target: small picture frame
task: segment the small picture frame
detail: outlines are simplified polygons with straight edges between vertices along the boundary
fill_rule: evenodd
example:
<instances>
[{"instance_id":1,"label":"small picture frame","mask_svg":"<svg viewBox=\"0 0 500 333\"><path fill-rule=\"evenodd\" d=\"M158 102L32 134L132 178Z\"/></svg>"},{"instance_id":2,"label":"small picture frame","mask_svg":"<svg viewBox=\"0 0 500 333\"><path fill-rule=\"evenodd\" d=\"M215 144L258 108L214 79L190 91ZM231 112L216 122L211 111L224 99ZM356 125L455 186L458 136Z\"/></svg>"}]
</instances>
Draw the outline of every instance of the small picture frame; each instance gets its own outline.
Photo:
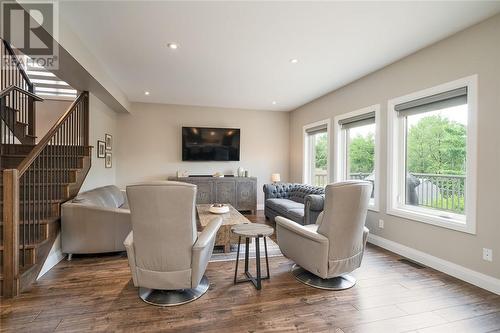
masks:
<instances>
[{"instance_id":1,"label":"small picture frame","mask_svg":"<svg viewBox=\"0 0 500 333\"><path fill-rule=\"evenodd\" d=\"M106 150L112 150L112 135L108 134L105 134L105 146Z\"/></svg>"},{"instance_id":2,"label":"small picture frame","mask_svg":"<svg viewBox=\"0 0 500 333\"><path fill-rule=\"evenodd\" d=\"M112 153L110 152L106 152L105 155L105 168L112 168Z\"/></svg>"},{"instance_id":3,"label":"small picture frame","mask_svg":"<svg viewBox=\"0 0 500 333\"><path fill-rule=\"evenodd\" d=\"M97 143L97 157L100 158L105 158L105 152L106 148L105 143L104 141L98 140Z\"/></svg>"}]
</instances>

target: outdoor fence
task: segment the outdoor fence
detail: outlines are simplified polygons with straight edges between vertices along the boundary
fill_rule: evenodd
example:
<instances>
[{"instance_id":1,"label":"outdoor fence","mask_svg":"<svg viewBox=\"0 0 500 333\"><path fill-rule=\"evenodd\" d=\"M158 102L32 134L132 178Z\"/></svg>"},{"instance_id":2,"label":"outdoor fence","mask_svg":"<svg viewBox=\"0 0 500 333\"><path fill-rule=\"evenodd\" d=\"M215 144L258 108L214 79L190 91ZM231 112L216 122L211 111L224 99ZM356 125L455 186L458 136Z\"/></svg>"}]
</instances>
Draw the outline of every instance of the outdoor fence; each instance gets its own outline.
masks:
<instances>
[{"instance_id":1,"label":"outdoor fence","mask_svg":"<svg viewBox=\"0 0 500 333\"><path fill-rule=\"evenodd\" d=\"M407 182L407 186L413 186L413 188L407 190L414 190L418 199L418 205L421 206L463 214L465 210L465 175L446 175L418 173L412 173L410 174L417 179L416 185L409 185L414 182ZM326 186L327 182L327 174L326 170L316 170L314 180L315 186ZM373 179L366 179L373 173L351 173L349 176L350 179L368 180L373 181Z\"/></svg>"}]
</instances>

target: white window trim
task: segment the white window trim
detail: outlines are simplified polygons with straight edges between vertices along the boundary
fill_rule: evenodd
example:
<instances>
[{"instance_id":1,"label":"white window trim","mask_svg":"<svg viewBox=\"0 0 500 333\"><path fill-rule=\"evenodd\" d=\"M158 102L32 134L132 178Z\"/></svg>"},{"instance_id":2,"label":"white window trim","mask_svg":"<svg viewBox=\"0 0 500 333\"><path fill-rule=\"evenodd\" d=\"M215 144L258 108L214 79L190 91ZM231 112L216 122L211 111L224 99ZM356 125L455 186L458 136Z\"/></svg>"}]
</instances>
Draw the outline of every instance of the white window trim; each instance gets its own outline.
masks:
<instances>
[{"instance_id":1,"label":"white window trim","mask_svg":"<svg viewBox=\"0 0 500 333\"><path fill-rule=\"evenodd\" d=\"M303 166L302 183L306 184L310 184L312 183L307 181L311 173L309 159L308 138L307 130L311 128L318 127L316 126L326 125L327 131L327 150L328 154L327 163L327 183L329 183L331 178L330 162L331 146L331 134L330 136L331 129L330 118L311 123L303 126Z\"/></svg>"},{"instance_id":2,"label":"white window trim","mask_svg":"<svg viewBox=\"0 0 500 333\"><path fill-rule=\"evenodd\" d=\"M375 167L374 171L375 179L374 200L369 205L369 210L379 212L380 192L380 152L381 148L380 139L381 135L380 104L377 104L334 117L334 136L336 140L335 148L334 161L333 165L336 171L334 174L334 181L337 182L346 180L346 174L347 162L345 158L346 148L346 137L339 124L339 121L345 119L375 111Z\"/></svg>"},{"instance_id":3,"label":"white window trim","mask_svg":"<svg viewBox=\"0 0 500 333\"><path fill-rule=\"evenodd\" d=\"M387 166L388 170L387 181L387 214L393 215L454 230L472 234L476 234L476 211L477 189L477 115L478 111L477 104L478 75L473 75L407 95L392 99L388 101L388 143ZM446 213L447 218L439 216L434 210L417 207L410 207L399 202L397 194L405 192L405 182L403 177L405 172L405 140L401 140L404 136L403 119L399 118L395 110L395 105L405 102L467 86L468 95L467 154L466 177L466 199L465 208L466 212L465 219L463 215Z\"/></svg>"}]
</instances>

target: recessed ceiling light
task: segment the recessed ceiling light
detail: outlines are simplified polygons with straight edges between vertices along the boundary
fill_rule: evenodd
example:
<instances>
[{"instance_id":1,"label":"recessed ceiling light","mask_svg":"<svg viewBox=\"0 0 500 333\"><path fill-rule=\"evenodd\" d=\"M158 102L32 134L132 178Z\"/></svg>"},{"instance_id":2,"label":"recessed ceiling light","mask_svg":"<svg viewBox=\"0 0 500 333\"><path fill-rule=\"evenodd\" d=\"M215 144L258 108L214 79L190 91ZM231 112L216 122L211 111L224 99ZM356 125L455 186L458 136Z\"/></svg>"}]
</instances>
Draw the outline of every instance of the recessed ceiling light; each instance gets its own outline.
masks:
<instances>
[{"instance_id":1,"label":"recessed ceiling light","mask_svg":"<svg viewBox=\"0 0 500 333\"><path fill-rule=\"evenodd\" d=\"M298 59L294 58L290 60L290 63L294 64L298 63Z\"/></svg>"},{"instance_id":2,"label":"recessed ceiling light","mask_svg":"<svg viewBox=\"0 0 500 333\"><path fill-rule=\"evenodd\" d=\"M278 103L276 101L272 101L272 104L275 105Z\"/></svg>"},{"instance_id":3,"label":"recessed ceiling light","mask_svg":"<svg viewBox=\"0 0 500 333\"><path fill-rule=\"evenodd\" d=\"M147 96L151 94L150 93L149 91L145 91L144 94L145 95Z\"/></svg>"},{"instance_id":4,"label":"recessed ceiling light","mask_svg":"<svg viewBox=\"0 0 500 333\"><path fill-rule=\"evenodd\" d=\"M174 49L174 50L179 48L179 45L176 43L168 43L167 45L170 49Z\"/></svg>"}]
</instances>

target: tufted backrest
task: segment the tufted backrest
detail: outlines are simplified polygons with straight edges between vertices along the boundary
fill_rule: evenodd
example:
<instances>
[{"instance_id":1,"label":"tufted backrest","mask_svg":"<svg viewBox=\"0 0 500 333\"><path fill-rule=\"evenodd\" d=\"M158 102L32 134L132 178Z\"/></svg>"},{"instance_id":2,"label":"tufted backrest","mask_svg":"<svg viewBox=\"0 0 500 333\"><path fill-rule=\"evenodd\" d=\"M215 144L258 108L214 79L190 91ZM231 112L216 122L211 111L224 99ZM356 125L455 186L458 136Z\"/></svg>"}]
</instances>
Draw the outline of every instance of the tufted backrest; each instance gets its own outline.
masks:
<instances>
[{"instance_id":1,"label":"tufted backrest","mask_svg":"<svg viewBox=\"0 0 500 333\"><path fill-rule=\"evenodd\" d=\"M89 191L80 193L77 197L72 200L73 203L86 204L106 208L119 208L124 204L125 200L123 193L116 186L112 185L96 188Z\"/></svg>"},{"instance_id":2,"label":"tufted backrest","mask_svg":"<svg viewBox=\"0 0 500 333\"><path fill-rule=\"evenodd\" d=\"M312 194L324 194L325 192L324 188L303 184L296 184L294 188L290 191L289 198L289 199L300 203L304 203L305 199L306 196Z\"/></svg>"},{"instance_id":3,"label":"tufted backrest","mask_svg":"<svg viewBox=\"0 0 500 333\"><path fill-rule=\"evenodd\" d=\"M280 199L289 199L300 203L304 203L305 197L310 194L324 194L324 188L304 184L288 183L276 183L274 184L265 184L264 187L265 199L275 198Z\"/></svg>"},{"instance_id":4,"label":"tufted backrest","mask_svg":"<svg viewBox=\"0 0 500 333\"><path fill-rule=\"evenodd\" d=\"M266 199L269 198L288 199L292 190L298 184L288 183L277 183L275 184L268 184L264 185L264 190L266 197Z\"/></svg>"},{"instance_id":5,"label":"tufted backrest","mask_svg":"<svg viewBox=\"0 0 500 333\"><path fill-rule=\"evenodd\" d=\"M146 272L174 272L178 271L185 272L191 269L192 248L197 238L195 205L196 193L196 186L192 184L170 181L159 181L127 186L127 193L131 214L136 263L137 267Z\"/></svg>"},{"instance_id":6,"label":"tufted backrest","mask_svg":"<svg viewBox=\"0 0 500 333\"><path fill-rule=\"evenodd\" d=\"M324 210L319 222L318 232L329 239L329 260L336 261L345 259L347 260L362 252L364 246L363 237L363 233L372 186L371 182L363 181L347 181L328 185L326 187Z\"/></svg>"}]
</instances>

